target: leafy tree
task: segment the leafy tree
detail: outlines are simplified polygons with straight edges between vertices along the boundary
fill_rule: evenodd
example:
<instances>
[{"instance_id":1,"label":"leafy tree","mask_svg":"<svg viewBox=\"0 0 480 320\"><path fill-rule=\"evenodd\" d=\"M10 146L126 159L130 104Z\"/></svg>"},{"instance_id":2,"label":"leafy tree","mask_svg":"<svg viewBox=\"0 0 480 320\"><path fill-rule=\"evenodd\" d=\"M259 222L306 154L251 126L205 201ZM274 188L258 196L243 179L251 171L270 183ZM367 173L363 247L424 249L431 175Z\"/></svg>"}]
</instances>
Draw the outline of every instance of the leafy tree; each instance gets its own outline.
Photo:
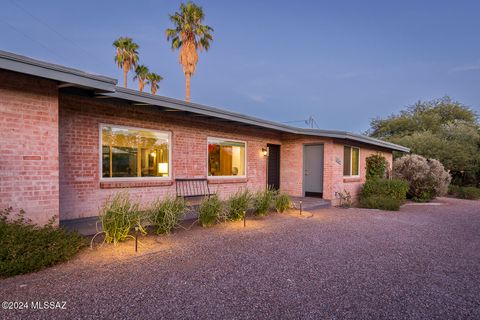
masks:
<instances>
[{"instance_id":1,"label":"leafy tree","mask_svg":"<svg viewBox=\"0 0 480 320\"><path fill-rule=\"evenodd\" d=\"M127 80L128 72L134 68L137 64L139 59L138 52L139 46L135 43L134 43L132 39L127 37L121 37L114 41L113 45L116 49L116 53L114 59L118 66L118 67L123 69L124 77L124 87L127 88Z\"/></svg>"},{"instance_id":2,"label":"leafy tree","mask_svg":"<svg viewBox=\"0 0 480 320\"><path fill-rule=\"evenodd\" d=\"M392 115L385 119L375 119L371 121L371 127L368 133L373 137L379 138L411 148L412 152L428 158L438 159L450 173L453 178L453 183L463 185L480 184L480 127L477 114L471 109L466 106L447 97L425 102L419 102L396 115Z\"/></svg>"},{"instance_id":3,"label":"leafy tree","mask_svg":"<svg viewBox=\"0 0 480 320\"><path fill-rule=\"evenodd\" d=\"M181 3L179 12L170 15L170 19L175 28L170 28L166 30L167 41L171 41L172 49L180 49L180 60L186 79L186 101L190 101L190 77L194 74L198 58L197 48L201 52L204 48L207 52L213 39L212 33L213 29L209 26L202 24L205 16L202 8L189 1L187 4Z\"/></svg>"},{"instance_id":4,"label":"leafy tree","mask_svg":"<svg viewBox=\"0 0 480 320\"><path fill-rule=\"evenodd\" d=\"M151 93L155 95L159 87L159 83L163 80L163 77L155 73L148 73L147 78L147 80L151 87Z\"/></svg>"},{"instance_id":5,"label":"leafy tree","mask_svg":"<svg viewBox=\"0 0 480 320\"><path fill-rule=\"evenodd\" d=\"M134 80L138 80L139 90L141 92L143 92L145 84L147 80L147 77L149 73L149 68L143 65L137 65L135 69L135 74L136 74L133 79Z\"/></svg>"}]
</instances>

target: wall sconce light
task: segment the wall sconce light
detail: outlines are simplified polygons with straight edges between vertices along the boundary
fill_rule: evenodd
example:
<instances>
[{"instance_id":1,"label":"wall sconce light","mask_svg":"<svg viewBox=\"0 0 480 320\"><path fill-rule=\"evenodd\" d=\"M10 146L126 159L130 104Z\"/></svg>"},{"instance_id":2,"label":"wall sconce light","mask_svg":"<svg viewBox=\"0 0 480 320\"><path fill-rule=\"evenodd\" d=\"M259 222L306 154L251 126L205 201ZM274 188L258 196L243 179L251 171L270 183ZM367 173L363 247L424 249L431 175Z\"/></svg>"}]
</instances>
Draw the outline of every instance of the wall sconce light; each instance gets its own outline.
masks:
<instances>
[{"instance_id":1,"label":"wall sconce light","mask_svg":"<svg viewBox=\"0 0 480 320\"><path fill-rule=\"evenodd\" d=\"M264 157L265 155L265 157L269 155L269 149L268 147L266 148L262 148L262 153Z\"/></svg>"}]
</instances>

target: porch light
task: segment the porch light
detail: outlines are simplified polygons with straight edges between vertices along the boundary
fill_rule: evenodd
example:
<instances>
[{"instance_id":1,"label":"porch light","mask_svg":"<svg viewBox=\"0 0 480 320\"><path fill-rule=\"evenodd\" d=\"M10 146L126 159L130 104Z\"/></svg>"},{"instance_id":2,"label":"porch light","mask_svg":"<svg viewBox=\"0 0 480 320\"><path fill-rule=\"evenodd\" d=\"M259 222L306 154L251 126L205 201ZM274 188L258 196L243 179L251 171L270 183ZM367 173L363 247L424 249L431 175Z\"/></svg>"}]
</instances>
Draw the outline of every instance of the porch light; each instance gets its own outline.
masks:
<instances>
[{"instance_id":1,"label":"porch light","mask_svg":"<svg viewBox=\"0 0 480 320\"><path fill-rule=\"evenodd\" d=\"M163 177L163 175L167 175L168 173L169 168L168 167L168 163L158 163L158 173L162 175Z\"/></svg>"},{"instance_id":2,"label":"porch light","mask_svg":"<svg viewBox=\"0 0 480 320\"><path fill-rule=\"evenodd\" d=\"M268 149L270 148L266 147L268 148L262 148L262 153L264 157L265 155L265 157L269 155L269 150Z\"/></svg>"}]
</instances>

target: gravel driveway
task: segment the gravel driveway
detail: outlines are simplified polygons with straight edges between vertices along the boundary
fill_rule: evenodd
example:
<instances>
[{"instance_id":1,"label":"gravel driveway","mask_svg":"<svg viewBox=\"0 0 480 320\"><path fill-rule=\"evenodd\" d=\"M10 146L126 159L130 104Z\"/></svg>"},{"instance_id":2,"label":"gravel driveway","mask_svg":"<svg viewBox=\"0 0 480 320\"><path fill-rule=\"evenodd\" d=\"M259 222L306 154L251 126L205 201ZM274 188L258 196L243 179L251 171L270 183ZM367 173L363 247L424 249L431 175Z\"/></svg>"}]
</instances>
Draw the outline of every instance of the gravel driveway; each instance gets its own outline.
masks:
<instances>
[{"instance_id":1,"label":"gravel driveway","mask_svg":"<svg viewBox=\"0 0 480 320\"><path fill-rule=\"evenodd\" d=\"M228 223L205 230L197 227L165 237L144 237L138 254L133 253L133 241L115 248L111 246L85 251L72 261L34 274L0 280L0 296L2 301L42 302L46 301L65 302L65 309L45 310L0 310L0 318L15 319L42 318L46 319L67 318L143 319L147 318L250 319L480 319L480 202L442 198L436 201L439 205L406 204L400 212L354 209L324 209L313 212L310 218L293 213L247 221L247 229L240 223Z\"/></svg>"}]
</instances>

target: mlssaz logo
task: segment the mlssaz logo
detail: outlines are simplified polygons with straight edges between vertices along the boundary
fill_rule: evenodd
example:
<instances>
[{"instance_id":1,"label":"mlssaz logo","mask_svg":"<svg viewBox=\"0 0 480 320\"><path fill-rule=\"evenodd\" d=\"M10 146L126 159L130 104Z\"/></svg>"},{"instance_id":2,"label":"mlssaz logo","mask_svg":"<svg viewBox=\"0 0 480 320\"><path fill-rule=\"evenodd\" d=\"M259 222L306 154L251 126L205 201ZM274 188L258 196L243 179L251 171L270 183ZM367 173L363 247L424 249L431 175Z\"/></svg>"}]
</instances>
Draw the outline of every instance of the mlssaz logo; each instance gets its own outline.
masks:
<instances>
[{"instance_id":1,"label":"mlssaz logo","mask_svg":"<svg viewBox=\"0 0 480 320\"><path fill-rule=\"evenodd\" d=\"M38 301L34 302L31 302L31 308L34 309L42 310L45 309L61 309L66 310L66 302L64 301Z\"/></svg>"}]
</instances>

